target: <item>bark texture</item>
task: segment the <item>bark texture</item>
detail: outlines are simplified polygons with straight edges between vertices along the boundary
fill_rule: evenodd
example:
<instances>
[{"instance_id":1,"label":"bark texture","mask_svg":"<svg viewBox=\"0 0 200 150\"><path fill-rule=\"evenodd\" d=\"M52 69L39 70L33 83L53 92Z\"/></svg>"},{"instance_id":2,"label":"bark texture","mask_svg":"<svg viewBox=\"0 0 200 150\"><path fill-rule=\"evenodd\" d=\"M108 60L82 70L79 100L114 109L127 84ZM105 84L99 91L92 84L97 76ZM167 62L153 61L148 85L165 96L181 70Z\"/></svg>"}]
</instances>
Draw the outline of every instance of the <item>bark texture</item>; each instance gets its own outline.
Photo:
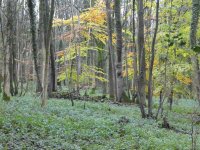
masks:
<instances>
[{"instance_id":1,"label":"bark texture","mask_svg":"<svg viewBox=\"0 0 200 150\"><path fill-rule=\"evenodd\" d=\"M46 105L48 96L47 93L48 86L49 66L49 54L50 44L52 28L52 25L54 13L54 5L55 1L53 0L51 0L51 5L50 14L49 11L49 7L48 0L41 0L43 13L43 18L44 24L43 22L44 37L45 53L45 62L44 67L43 84L43 91L41 100L42 100L41 106L44 107Z\"/></svg>"},{"instance_id":2,"label":"bark texture","mask_svg":"<svg viewBox=\"0 0 200 150\"><path fill-rule=\"evenodd\" d=\"M146 97L145 94L145 82L146 76L145 59L145 55L144 38L144 15L143 0L138 0L138 49L139 65L139 69L138 86L138 94L140 105L140 107L142 118L145 118L146 116L145 110L144 107Z\"/></svg>"},{"instance_id":3,"label":"bark texture","mask_svg":"<svg viewBox=\"0 0 200 150\"><path fill-rule=\"evenodd\" d=\"M120 0L115 0L114 3L115 11L114 9L115 15L115 19L116 23L115 21L116 34L117 40L116 49L117 53L116 70L117 86L117 99L118 101L122 101L123 88L123 84L122 69L122 32L121 17L121 13Z\"/></svg>"},{"instance_id":4,"label":"bark texture","mask_svg":"<svg viewBox=\"0 0 200 150\"><path fill-rule=\"evenodd\" d=\"M115 68L114 63L115 65L114 58L114 54L112 40L112 24L111 13L110 0L106 0L106 6L107 22L108 38L109 38L108 41L109 57L109 94L111 98L115 98L115 100L117 96L116 79Z\"/></svg>"},{"instance_id":5,"label":"bark texture","mask_svg":"<svg viewBox=\"0 0 200 150\"><path fill-rule=\"evenodd\" d=\"M198 0L193 0L192 11L191 29L190 34L190 40L191 48L193 48L197 46L196 37L197 30L199 18L200 8L200 1ZM194 55L196 56L192 56L192 58L194 69L193 85L194 89L196 92L196 96L199 101L199 105L200 103L200 74L199 59L198 61L199 54Z\"/></svg>"},{"instance_id":6,"label":"bark texture","mask_svg":"<svg viewBox=\"0 0 200 150\"><path fill-rule=\"evenodd\" d=\"M148 115L151 116L152 116L152 104L153 88L153 71L155 55L155 46L157 33L158 29L159 17L159 0L157 0L156 9L156 24L153 38L152 42L151 53L151 57L149 71L149 76L148 91Z\"/></svg>"},{"instance_id":7,"label":"bark texture","mask_svg":"<svg viewBox=\"0 0 200 150\"><path fill-rule=\"evenodd\" d=\"M33 57L34 65L37 81L37 90L35 91L40 91L41 93L42 89L41 91L42 87L41 80L39 73L40 69L39 71L38 56L37 58L38 50L37 41L36 32L37 34L36 29L36 22L35 9L34 11L35 7L35 1L33 0L28 0L27 2L29 10L30 22L31 27L32 43L32 49Z\"/></svg>"}]
</instances>

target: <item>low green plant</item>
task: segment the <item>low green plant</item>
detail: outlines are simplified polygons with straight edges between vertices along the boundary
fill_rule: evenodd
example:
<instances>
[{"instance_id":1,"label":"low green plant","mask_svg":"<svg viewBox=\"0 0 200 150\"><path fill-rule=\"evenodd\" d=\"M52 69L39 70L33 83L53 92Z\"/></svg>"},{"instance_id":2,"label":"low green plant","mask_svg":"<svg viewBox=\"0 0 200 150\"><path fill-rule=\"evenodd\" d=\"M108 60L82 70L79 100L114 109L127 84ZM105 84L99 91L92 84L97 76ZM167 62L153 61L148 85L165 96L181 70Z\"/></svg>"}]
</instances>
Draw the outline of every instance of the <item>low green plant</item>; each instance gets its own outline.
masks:
<instances>
[{"instance_id":1,"label":"low green plant","mask_svg":"<svg viewBox=\"0 0 200 150\"><path fill-rule=\"evenodd\" d=\"M75 101L75 106L72 108L70 100L57 100L51 99L45 108L41 108L39 99L35 99L31 96L24 97L13 97L13 100L9 103L0 100L0 109L2 113L0 113L0 149L61 149L72 149L76 150L81 149L100 149L104 150L111 149L128 149L151 150L164 150L168 149L187 150L191 148L191 136L188 134L178 133L173 130L164 129L159 126L159 121L147 119L141 119L139 107L135 106L122 106L106 103L85 102L85 108L84 106L84 102L80 101ZM183 110L182 108L191 109L195 103L193 100L190 104L187 100L181 100L179 105L175 106L172 112L168 112L168 120L173 127L180 130L191 131L191 124L188 112ZM200 141L197 139L197 147L200 147Z\"/></svg>"}]
</instances>

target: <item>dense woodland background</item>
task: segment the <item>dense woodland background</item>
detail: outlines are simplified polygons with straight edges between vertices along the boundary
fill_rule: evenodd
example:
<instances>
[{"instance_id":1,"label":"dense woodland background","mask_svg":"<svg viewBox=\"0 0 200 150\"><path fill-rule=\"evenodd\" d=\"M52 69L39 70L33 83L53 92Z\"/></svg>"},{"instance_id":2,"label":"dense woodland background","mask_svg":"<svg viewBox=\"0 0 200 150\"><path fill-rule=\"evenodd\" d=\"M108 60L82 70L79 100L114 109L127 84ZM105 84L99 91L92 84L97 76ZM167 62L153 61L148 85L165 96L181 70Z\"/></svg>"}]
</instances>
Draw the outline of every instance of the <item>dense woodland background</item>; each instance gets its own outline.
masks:
<instances>
[{"instance_id":1,"label":"dense woodland background","mask_svg":"<svg viewBox=\"0 0 200 150\"><path fill-rule=\"evenodd\" d=\"M166 128L184 136L187 135L188 140L180 138L185 142L187 149L200 149L200 144L197 139L199 135L200 111L200 59L199 55L200 49L200 31L198 27L200 8L200 0L165 0L0 0L0 91L2 99L2 115L13 106L17 105L19 110L26 111L33 105L35 99L40 99L40 105L50 113L55 113L51 109L57 109L51 101L49 105L49 99L54 99L62 101L59 104L60 110L65 111L63 107L66 104L60 99L67 99L71 105L77 107L77 113L82 113L78 108L83 106L84 111L88 106L93 112L93 119L97 118L95 117L96 106L109 113L116 109L116 112L123 115L118 121L120 128L117 132L120 137L126 135L131 137L122 126L131 122L131 115L135 113L143 118L148 118L147 124L152 127L157 125L151 124L152 119L162 126L162 128ZM163 149L154 143L148 147L141 147L142 144L136 143L133 147L126 145L128 149ZM169 117L171 116L175 117L180 114L181 118L187 120L185 127L181 127L181 121L170 124L177 119ZM178 142L173 145L171 140L169 145L163 148L164 149L185 149L182 147L177 147ZM16 147L0 139L0 143L7 143L0 146L11 148L17 148ZM2 134L7 135L3 131L6 120L1 122L0 116L0 134L2 129ZM92 103L85 104L88 101L94 101L98 102L96 105ZM130 109L134 105L134 113ZM82 100L83 102L75 102L75 100ZM32 112L28 111L29 115L33 116ZM119 149L115 146L110 149ZM113 105L107 107L107 103ZM98 103L103 101L103 105ZM104 117L103 112L100 117ZM25 99L31 99L29 102ZM39 109L38 106L33 109ZM36 110L39 112L44 110ZM109 129L113 125L109 125ZM127 141L131 141L128 137Z\"/></svg>"}]
</instances>

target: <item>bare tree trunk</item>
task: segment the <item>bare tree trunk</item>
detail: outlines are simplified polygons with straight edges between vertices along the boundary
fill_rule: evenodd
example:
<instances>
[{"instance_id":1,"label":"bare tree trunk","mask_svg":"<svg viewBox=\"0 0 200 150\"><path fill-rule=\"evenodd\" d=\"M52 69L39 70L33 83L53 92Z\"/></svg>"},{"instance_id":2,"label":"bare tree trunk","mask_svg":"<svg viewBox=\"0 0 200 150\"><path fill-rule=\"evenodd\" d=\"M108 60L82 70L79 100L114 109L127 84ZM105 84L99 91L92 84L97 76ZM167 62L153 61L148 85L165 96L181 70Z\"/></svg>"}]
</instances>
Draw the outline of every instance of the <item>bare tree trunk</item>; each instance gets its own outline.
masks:
<instances>
[{"instance_id":1,"label":"bare tree trunk","mask_svg":"<svg viewBox=\"0 0 200 150\"><path fill-rule=\"evenodd\" d=\"M199 19L200 7L199 9L200 4L199 0L193 0L192 13L191 27L190 38L190 43L192 48L196 46L196 38L197 28Z\"/></svg>"},{"instance_id":2,"label":"bare tree trunk","mask_svg":"<svg viewBox=\"0 0 200 150\"><path fill-rule=\"evenodd\" d=\"M3 84L3 100L7 100L5 99L10 96L10 91L9 87L7 90L8 80L7 82L7 77L9 77L7 69L7 49L6 45L7 45L5 38L5 34L6 35L3 29L4 26L3 21L2 13L1 13L2 11L0 11L0 24L2 44L3 52L3 80L2 78ZM1 7L2 5L2 0L0 2L0 8L3 8Z\"/></svg>"},{"instance_id":3,"label":"bare tree trunk","mask_svg":"<svg viewBox=\"0 0 200 150\"><path fill-rule=\"evenodd\" d=\"M4 37L3 32L2 28L3 30L2 24L3 26L2 22L1 11L0 13L0 25L1 29L0 27L1 34L1 37L2 41L1 41L3 49L4 49ZM3 71L3 70L0 69L0 93L2 93L2 87L3 77L3 73L2 75ZM0 10L2 5L2 0L0 0ZM0 53L1 53L1 52L0 51ZM2 54L3 54L3 53L2 52Z\"/></svg>"},{"instance_id":4,"label":"bare tree trunk","mask_svg":"<svg viewBox=\"0 0 200 150\"><path fill-rule=\"evenodd\" d=\"M43 5L43 18L44 22L43 26L44 30L44 34L45 56L44 72L43 81L43 92L41 100L42 101L41 106L44 107L46 105L48 96L47 94L48 84L49 61L49 56L50 42L52 29L52 25L54 13L54 0L51 0L51 8L50 13L49 15L49 10L48 1L46 0L42 1L42 0L41 1Z\"/></svg>"},{"instance_id":5,"label":"bare tree trunk","mask_svg":"<svg viewBox=\"0 0 200 150\"><path fill-rule=\"evenodd\" d=\"M16 31L16 25L17 27L16 20L17 19L16 16L17 16L16 13L17 13L16 10L17 1L8 1L7 4L7 38L8 42L9 56L9 66L10 84L10 92L12 96L16 95L18 93L17 76L17 71L16 54L17 50L16 41L16 36L17 38Z\"/></svg>"},{"instance_id":6,"label":"bare tree trunk","mask_svg":"<svg viewBox=\"0 0 200 150\"><path fill-rule=\"evenodd\" d=\"M10 100L10 82L9 67L9 46L8 48L9 44L9 30L8 26L6 32L7 38L5 39L5 38L2 27L2 21L1 24L1 31L3 43L3 53L4 59L3 57L4 61L4 68L3 73L4 71L3 79L4 77L3 84L3 100L7 101ZM10 10L11 8L10 3L11 2L7 1L7 17L10 16L11 10ZM7 26L9 22L7 19ZM5 44L4 41L5 40L6 40Z\"/></svg>"},{"instance_id":7,"label":"bare tree trunk","mask_svg":"<svg viewBox=\"0 0 200 150\"><path fill-rule=\"evenodd\" d=\"M77 35L78 45L77 60L77 91L79 94L80 82L79 84L80 80L79 82L79 77L81 73L81 58L80 43L80 39L79 35ZM78 11L78 30L80 30L80 15Z\"/></svg>"},{"instance_id":8,"label":"bare tree trunk","mask_svg":"<svg viewBox=\"0 0 200 150\"><path fill-rule=\"evenodd\" d=\"M196 45L196 37L197 29L199 18L200 8L200 4L199 0L193 0L192 13L191 28L190 37L190 41L191 47L192 49L196 47L197 43ZM196 89L193 91L196 91L197 98L199 101L199 105L200 103L200 73L199 62L198 57L199 57L197 53L195 56L192 56L193 65L194 69L193 86Z\"/></svg>"},{"instance_id":9,"label":"bare tree trunk","mask_svg":"<svg viewBox=\"0 0 200 150\"><path fill-rule=\"evenodd\" d=\"M124 47L125 59L125 63L126 79L126 84L127 98L125 99L129 100L130 98L130 89L129 78L128 74L129 76L128 63L128 57L127 55L129 51L127 49L128 42L126 39L124 42ZM127 21L128 17L127 19L128 7L128 1L124 1L124 12L123 14L125 15L124 24L123 22L125 32L124 35L125 37L127 33L127 29L128 19Z\"/></svg>"},{"instance_id":10,"label":"bare tree trunk","mask_svg":"<svg viewBox=\"0 0 200 150\"><path fill-rule=\"evenodd\" d=\"M39 1L39 18L38 33L38 42L37 40L38 46L38 50L37 54L38 58L38 69L40 80L40 84L38 80L37 82L36 92L42 92L42 87L43 87L42 83L44 72L43 68L44 64L44 48L45 50L44 42L44 30L43 25L44 27L43 22L44 24L43 15L43 8L42 3L43 2Z\"/></svg>"},{"instance_id":11,"label":"bare tree trunk","mask_svg":"<svg viewBox=\"0 0 200 150\"><path fill-rule=\"evenodd\" d=\"M133 82L133 91L132 95L133 99L134 102L138 103L140 102L136 101L135 100L138 94L138 75L137 62L138 64L137 59L138 55L137 54L137 50L135 36L136 35L135 30L136 29L135 24L135 0L133 0L132 4L133 10L132 14L133 18L132 27L132 39L133 45L132 50L133 48L132 52L133 50L133 67L134 71Z\"/></svg>"},{"instance_id":12,"label":"bare tree trunk","mask_svg":"<svg viewBox=\"0 0 200 150\"><path fill-rule=\"evenodd\" d=\"M114 54L112 42L112 23L111 14L110 1L108 0L106 0L106 6L107 22L108 38L109 38L108 40L109 56L109 94L111 98L114 97L116 101L117 97L117 93L116 80L116 72L114 64L115 64L114 59Z\"/></svg>"},{"instance_id":13,"label":"bare tree trunk","mask_svg":"<svg viewBox=\"0 0 200 150\"><path fill-rule=\"evenodd\" d=\"M110 0L106 0L106 6L107 22L108 38L109 38L108 40L109 56L109 94L111 98L114 97L116 101L117 97L117 93L116 78L116 72L114 64L115 64L114 58L114 54L112 42L112 22L111 15Z\"/></svg>"},{"instance_id":14,"label":"bare tree trunk","mask_svg":"<svg viewBox=\"0 0 200 150\"><path fill-rule=\"evenodd\" d=\"M36 33L36 22L35 9L34 11L35 7L35 1L33 0L28 0L28 4L30 19L31 30L32 38L32 49L33 57L34 65L37 81L37 89L40 89L35 91L40 91L40 93L42 88L41 79L39 73L40 69L39 71L38 56L37 58L38 49L36 35L37 31Z\"/></svg>"},{"instance_id":15,"label":"bare tree trunk","mask_svg":"<svg viewBox=\"0 0 200 150\"><path fill-rule=\"evenodd\" d=\"M121 16L120 9L121 11L120 4L120 0L114 0L115 10L114 9L115 13L115 19L116 23L115 25L116 29L117 45L116 43L117 59L116 70L117 86L117 100L121 102L122 100L123 89L123 85L122 68L122 45L123 47L122 42L122 29L121 20Z\"/></svg>"},{"instance_id":16,"label":"bare tree trunk","mask_svg":"<svg viewBox=\"0 0 200 150\"><path fill-rule=\"evenodd\" d=\"M153 38L151 50L151 58L149 70L149 76L148 91L148 115L151 116L152 116L152 102L153 88L152 90L153 86L153 69L155 54L155 45L158 28L159 18L159 0L157 0L156 9L156 24Z\"/></svg>"},{"instance_id":17,"label":"bare tree trunk","mask_svg":"<svg viewBox=\"0 0 200 150\"><path fill-rule=\"evenodd\" d=\"M145 92L145 85L146 76L145 59L145 55L144 38L144 15L143 0L138 0L138 46L139 64L139 70L138 87L138 94L140 103L140 107L142 118L145 118L146 116L144 105L145 103L145 97L146 99Z\"/></svg>"},{"instance_id":18,"label":"bare tree trunk","mask_svg":"<svg viewBox=\"0 0 200 150\"><path fill-rule=\"evenodd\" d=\"M51 71L51 76L50 83L51 81L50 86L51 86L50 89L50 93L48 94L51 94L51 92L55 92L56 90L56 75L55 60L55 38L54 40L55 36L54 36L51 41L50 48L50 60L51 68L50 66L51 70L50 73Z\"/></svg>"},{"instance_id":19,"label":"bare tree trunk","mask_svg":"<svg viewBox=\"0 0 200 150\"><path fill-rule=\"evenodd\" d=\"M3 90L3 100L7 101L10 100L10 81L9 68L8 70L9 66L9 63L8 58L9 60L8 55L8 49L7 47L4 51L4 75Z\"/></svg>"}]
</instances>

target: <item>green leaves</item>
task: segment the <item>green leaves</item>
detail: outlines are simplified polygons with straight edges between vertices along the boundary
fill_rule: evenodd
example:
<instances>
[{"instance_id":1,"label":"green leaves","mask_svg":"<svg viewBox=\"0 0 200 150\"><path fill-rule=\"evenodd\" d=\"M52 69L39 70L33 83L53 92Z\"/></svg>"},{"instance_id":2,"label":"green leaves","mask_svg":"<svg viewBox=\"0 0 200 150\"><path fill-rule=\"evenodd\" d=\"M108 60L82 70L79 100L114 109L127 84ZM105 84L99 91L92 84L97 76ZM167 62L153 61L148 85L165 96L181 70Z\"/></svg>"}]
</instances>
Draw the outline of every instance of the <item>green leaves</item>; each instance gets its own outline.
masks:
<instances>
[{"instance_id":1,"label":"green leaves","mask_svg":"<svg viewBox=\"0 0 200 150\"><path fill-rule=\"evenodd\" d=\"M192 48L193 51L197 53L200 53L200 46L196 46Z\"/></svg>"}]
</instances>

